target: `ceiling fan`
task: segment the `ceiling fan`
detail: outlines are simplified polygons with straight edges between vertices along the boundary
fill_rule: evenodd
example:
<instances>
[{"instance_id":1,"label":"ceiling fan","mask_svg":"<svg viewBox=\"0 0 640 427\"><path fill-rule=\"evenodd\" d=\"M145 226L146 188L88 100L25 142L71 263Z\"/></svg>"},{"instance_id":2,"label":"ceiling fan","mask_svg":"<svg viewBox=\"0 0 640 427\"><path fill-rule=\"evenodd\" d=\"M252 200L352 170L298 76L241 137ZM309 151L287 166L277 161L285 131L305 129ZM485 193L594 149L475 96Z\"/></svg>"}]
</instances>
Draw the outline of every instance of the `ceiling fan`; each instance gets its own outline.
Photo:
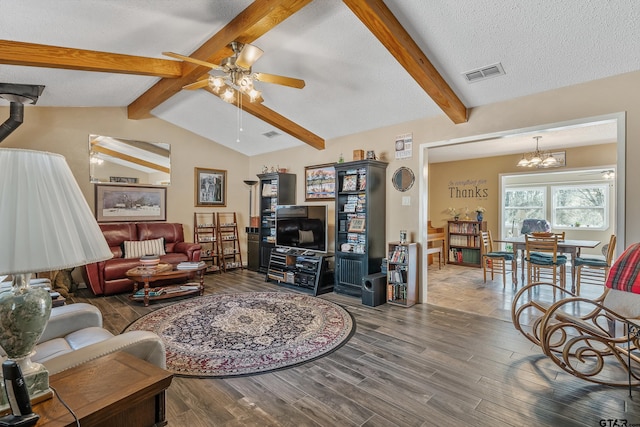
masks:
<instances>
[{"instance_id":1,"label":"ceiling fan","mask_svg":"<svg viewBox=\"0 0 640 427\"><path fill-rule=\"evenodd\" d=\"M230 46L235 55L223 59L219 65L171 52L163 52L163 55L211 68L210 75L194 83L184 86L183 89L193 90L207 87L222 99L233 104L239 97L237 91L249 96L251 102L263 102L261 91L255 88L254 81L277 84L300 89L305 86L304 80L266 73L252 72L252 65L264 54L261 49L253 45L233 41ZM217 74L213 72L218 70L223 74Z\"/></svg>"}]
</instances>

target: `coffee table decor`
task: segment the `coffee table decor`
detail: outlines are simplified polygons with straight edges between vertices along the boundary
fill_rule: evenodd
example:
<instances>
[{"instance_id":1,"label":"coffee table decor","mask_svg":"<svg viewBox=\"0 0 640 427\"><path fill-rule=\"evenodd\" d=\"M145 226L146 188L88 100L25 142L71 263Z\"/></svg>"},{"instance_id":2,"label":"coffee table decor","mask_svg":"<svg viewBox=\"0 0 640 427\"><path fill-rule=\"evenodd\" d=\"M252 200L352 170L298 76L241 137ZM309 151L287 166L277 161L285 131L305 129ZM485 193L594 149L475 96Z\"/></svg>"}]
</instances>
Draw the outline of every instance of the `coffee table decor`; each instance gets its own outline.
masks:
<instances>
[{"instance_id":1,"label":"coffee table decor","mask_svg":"<svg viewBox=\"0 0 640 427\"><path fill-rule=\"evenodd\" d=\"M355 323L350 313L338 305L320 298L289 292L249 292L211 295L183 301L154 311L133 322L125 330L147 330L158 334L165 343L167 358L167 369L175 375L189 377L213 377L218 378L258 374L294 366L327 355L347 342L355 330Z\"/></svg>"}]
</instances>

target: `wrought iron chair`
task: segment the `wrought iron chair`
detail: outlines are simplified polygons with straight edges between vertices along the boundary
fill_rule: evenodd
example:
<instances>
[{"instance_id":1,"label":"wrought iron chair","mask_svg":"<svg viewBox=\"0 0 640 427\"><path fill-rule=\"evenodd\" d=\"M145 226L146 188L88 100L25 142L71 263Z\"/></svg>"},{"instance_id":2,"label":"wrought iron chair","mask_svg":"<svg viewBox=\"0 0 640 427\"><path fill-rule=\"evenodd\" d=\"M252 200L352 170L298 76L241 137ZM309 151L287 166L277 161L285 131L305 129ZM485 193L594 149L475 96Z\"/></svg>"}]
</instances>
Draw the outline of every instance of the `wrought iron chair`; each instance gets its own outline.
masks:
<instances>
[{"instance_id":1,"label":"wrought iron chair","mask_svg":"<svg viewBox=\"0 0 640 427\"><path fill-rule=\"evenodd\" d=\"M532 342L540 346L544 354L563 370L577 377L594 383L615 386L639 387L640 381L640 242L630 246L612 266L602 295L594 299L577 296L554 284L537 282L526 285L515 294L512 305L512 320L516 329ZM555 291L561 292L561 298L555 299Z\"/></svg>"},{"instance_id":2,"label":"wrought iron chair","mask_svg":"<svg viewBox=\"0 0 640 427\"><path fill-rule=\"evenodd\" d=\"M515 279L516 271L516 259L513 252L499 251L494 251L492 235L490 231L482 231L481 235L483 246L482 260L484 281L486 284L487 270L490 270L491 274L491 280L494 280L494 275L498 274L502 275L503 281L503 288L506 287L507 261L511 264L512 283L516 283Z\"/></svg>"},{"instance_id":3,"label":"wrought iron chair","mask_svg":"<svg viewBox=\"0 0 640 427\"><path fill-rule=\"evenodd\" d=\"M580 286L582 282L586 283L600 285L604 285L609 273L613 260L617 240L616 235L611 235L609 243L603 246L602 251L604 258L584 257L576 257L573 261L576 274L576 294L580 296Z\"/></svg>"}]
</instances>

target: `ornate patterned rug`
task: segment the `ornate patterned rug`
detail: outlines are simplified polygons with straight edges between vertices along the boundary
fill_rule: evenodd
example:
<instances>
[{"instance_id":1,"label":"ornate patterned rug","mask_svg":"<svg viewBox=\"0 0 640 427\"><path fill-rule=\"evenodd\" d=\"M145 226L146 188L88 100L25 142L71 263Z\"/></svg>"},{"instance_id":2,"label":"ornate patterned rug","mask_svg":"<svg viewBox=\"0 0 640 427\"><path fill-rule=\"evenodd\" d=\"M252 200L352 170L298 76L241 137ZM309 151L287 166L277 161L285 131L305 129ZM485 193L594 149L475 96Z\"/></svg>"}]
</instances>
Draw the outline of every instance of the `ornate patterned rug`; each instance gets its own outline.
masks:
<instances>
[{"instance_id":1,"label":"ornate patterned rug","mask_svg":"<svg viewBox=\"0 0 640 427\"><path fill-rule=\"evenodd\" d=\"M250 292L212 295L185 300L152 312L131 323L125 330L147 330L157 333L165 343L167 358L167 369L177 376L210 377L224 377L257 374L294 366L323 356L335 350L348 341L355 330L355 324L351 314L336 304L319 298L295 293L281 292Z\"/></svg>"}]
</instances>

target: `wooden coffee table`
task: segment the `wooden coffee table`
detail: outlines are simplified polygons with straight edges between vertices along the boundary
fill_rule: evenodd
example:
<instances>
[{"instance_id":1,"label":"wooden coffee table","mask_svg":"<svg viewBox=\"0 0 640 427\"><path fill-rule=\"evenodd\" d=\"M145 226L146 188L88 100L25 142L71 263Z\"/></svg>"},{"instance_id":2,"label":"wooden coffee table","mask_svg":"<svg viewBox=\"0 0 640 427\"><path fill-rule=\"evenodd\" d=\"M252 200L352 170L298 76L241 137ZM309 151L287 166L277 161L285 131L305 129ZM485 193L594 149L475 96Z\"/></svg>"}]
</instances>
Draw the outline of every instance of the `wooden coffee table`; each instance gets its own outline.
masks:
<instances>
[{"instance_id":1,"label":"wooden coffee table","mask_svg":"<svg viewBox=\"0 0 640 427\"><path fill-rule=\"evenodd\" d=\"M143 301L145 306L148 306L150 301L177 297L195 294L203 295L204 289L204 274L206 266L193 269L189 269L179 270L169 264L161 264L154 268L142 267L138 267L128 270L126 275L130 280L134 281L134 288L133 293L128 297L134 301ZM170 285L154 288L149 284L159 281L185 278L195 278L197 283ZM144 295L136 295L139 283L143 285ZM158 295L153 294L160 289L164 291Z\"/></svg>"}]
</instances>

